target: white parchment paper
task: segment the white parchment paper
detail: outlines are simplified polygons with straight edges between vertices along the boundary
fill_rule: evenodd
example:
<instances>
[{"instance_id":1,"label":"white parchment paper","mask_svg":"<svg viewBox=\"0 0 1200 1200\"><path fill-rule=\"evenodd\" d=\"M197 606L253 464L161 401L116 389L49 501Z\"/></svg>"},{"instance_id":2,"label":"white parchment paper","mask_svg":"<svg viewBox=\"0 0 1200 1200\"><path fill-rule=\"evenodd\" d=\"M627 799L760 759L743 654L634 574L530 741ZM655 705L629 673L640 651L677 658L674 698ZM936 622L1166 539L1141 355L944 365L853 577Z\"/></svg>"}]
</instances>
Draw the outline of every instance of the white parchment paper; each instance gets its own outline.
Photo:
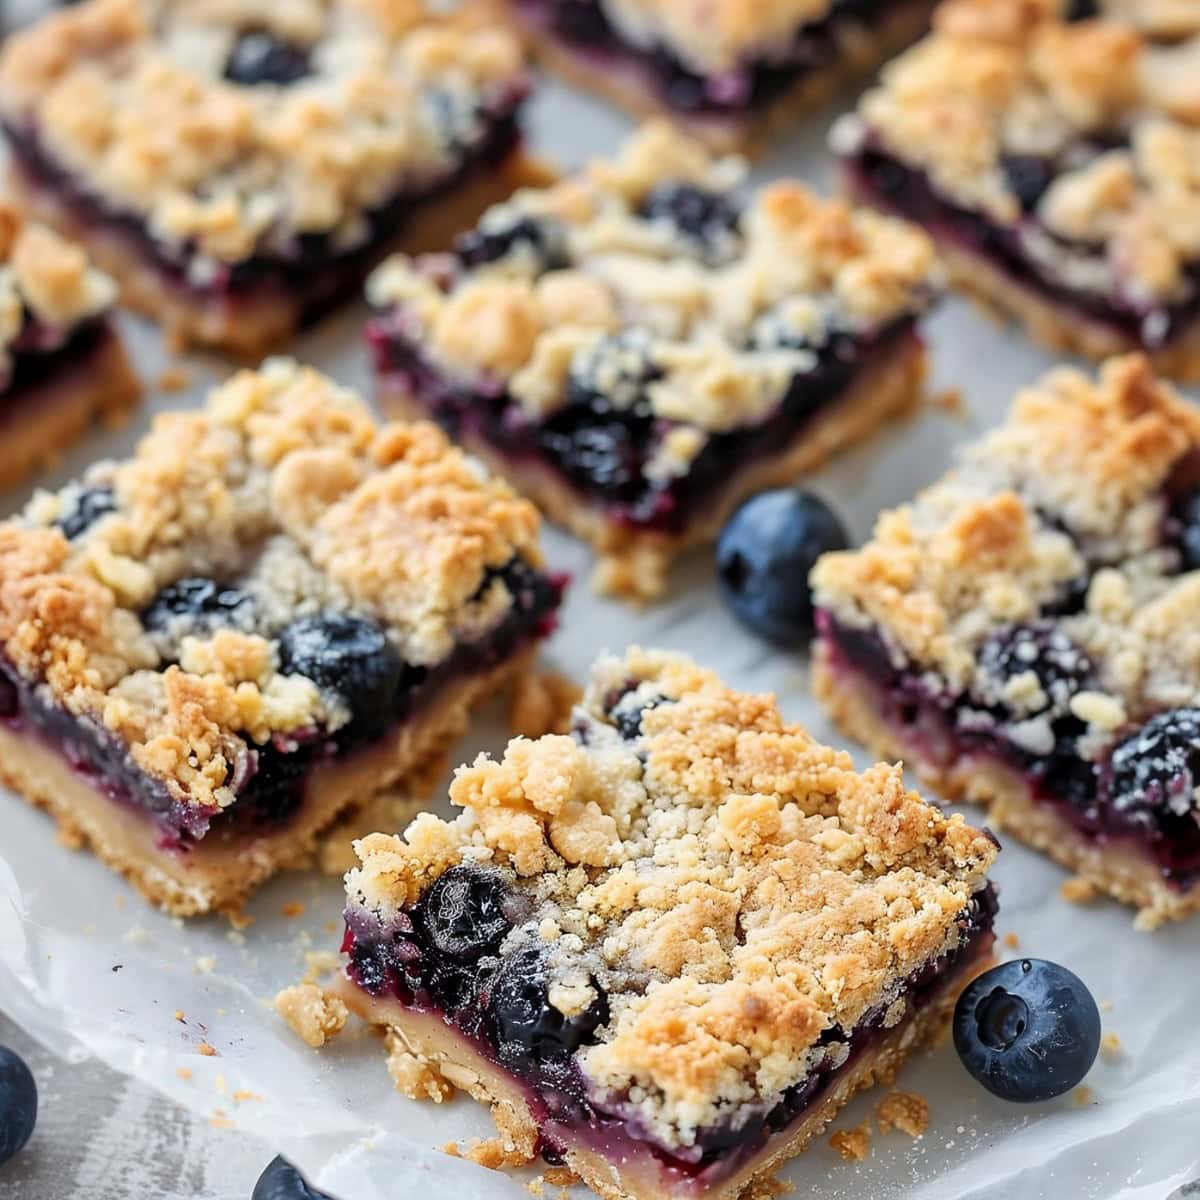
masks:
<instances>
[{"instance_id":1,"label":"white parchment paper","mask_svg":"<svg viewBox=\"0 0 1200 1200\"><path fill-rule=\"evenodd\" d=\"M69 1056L91 1054L153 1086L203 1117L265 1137L299 1164L314 1184L345 1200L524 1196L522 1177L491 1173L438 1151L446 1142L490 1133L488 1117L467 1099L441 1106L414 1103L392 1091L377 1038L353 1028L319 1054L300 1043L268 1006L275 991L303 975L305 952L338 948L341 883L315 874L283 876L249 905L256 922L240 934L219 919L182 923L152 910L94 858L60 847L47 818L0 790L0 1006L48 1045ZM1118 1033L1123 1052L1097 1062L1083 1094L1023 1108L992 1100L965 1075L947 1046L906 1067L901 1083L930 1099L933 1120L923 1139L876 1135L868 1161L847 1166L822 1144L786 1169L799 1194L824 1200L905 1197L921 1200L1079 1200L1090 1197L1159 1200L1200 1173L1200 1047L1196 1032L1200 979L1200 920L1151 935L1134 933L1129 912L1111 903L1075 908L1057 896L1063 873L1017 845L1008 844L994 873L1002 895L999 932L1016 934L1020 953L1058 959L1079 972L1101 1003L1106 1031ZM943 470L954 446L998 422L1013 391L1050 362L1013 334L994 328L958 301L948 301L930 325L938 387L962 387L968 407L958 416L934 410L846 456L813 481L863 539L880 508L900 502ZM580 678L597 652L633 642L687 651L741 688L777 691L785 713L830 741L838 738L810 699L805 658L767 649L732 623L715 596L708 553L697 553L677 571L671 601L641 613L596 598L587 590L588 553L563 534L547 531L550 562L576 573L562 624L545 657ZM550 84L532 105L532 139L536 147L566 163L611 150L626 125L612 112ZM193 403L230 367L217 357L190 358L191 385L186 395L154 396L129 430L93 436L44 482L56 486L96 457L125 452L154 409ZM339 315L296 343L295 354L369 392L366 358L359 341L361 309ZM819 118L759 166L761 178L790 172L824 183L829 173ZM125 323L146 379L152 383L166 360L152 327L130 318ZM482 718L460 746L459 761L504 744L501 713ZM878 1097L867 1096L843 1113L838 1128L862 1122ZM2 496L4 512L25 501L27 490Z\"/></svg>"}]
</instances>

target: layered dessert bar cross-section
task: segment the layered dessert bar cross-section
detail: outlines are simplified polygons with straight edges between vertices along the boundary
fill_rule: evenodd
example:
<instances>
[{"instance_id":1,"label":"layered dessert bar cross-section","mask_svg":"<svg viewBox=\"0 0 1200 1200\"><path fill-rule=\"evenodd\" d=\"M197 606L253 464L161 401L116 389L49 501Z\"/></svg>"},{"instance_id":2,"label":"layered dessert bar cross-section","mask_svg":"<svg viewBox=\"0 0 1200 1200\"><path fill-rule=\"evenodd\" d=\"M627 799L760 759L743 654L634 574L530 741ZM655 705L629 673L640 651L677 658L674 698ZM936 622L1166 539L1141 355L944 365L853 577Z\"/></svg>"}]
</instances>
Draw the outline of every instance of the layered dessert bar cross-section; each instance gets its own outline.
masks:
<instances>
[{"instance_id":1,"label":"layered dessert bar cross-section","mask_svg":"<svg viewBox=\"0 0 1200 1200\"><path fill-rule=\"evenodd\" d=\"M0 488L7 488L52 459L97 418L116 420L123 417L138 397L140 389L111 318L116 289L111 279L91 266L83 250L42 225L24 221L16 210L0 197Z\"/></svg>"},{"instance_id":2,"label":"layered dessert bar cross-section","mask_svg":"<svg viewBox=\"0 0 1200 1200\"><path fill-rule=\"evenodd\" d=\"M713 539L734 505L753 491L791 481L918 401L925 363L916 323L935 295L936 271L931 244L920 231L901 222L818 198L797 182L779 181L748 197L740 192L741 160L713 157L660 122L636 134L615 160L599 161L545 189L526 189L494 208L445 255L395 256L372 274L367 294L378 312L368 327L384 406L433 418L537 501L550 516L592 542L601 557L599 582L607 590L647 598L662 592L667 564L681 549Z\"/></svg>"},{"instance_id":3,"label":"layered dessert bar cross-section","mask_svg":"<svg viewBox=\"0 0 1200 1200\"><path fill-rule=\"evenodd\" d=\"M755 149L802 113L826 100L839 86L864 75L926 31L935 0L776 0L768 5L749 0L497 0L549 67L640 116L666 116L685 132L718 149Z\"/></svg>"},{"instance_id":4,"label":"layered dessert bar cross-section","mask_svg":"<svg viewBox=\"0 0 1200 1200\"><path fill-rule=\"evenodd\" d=\"M812 573L819 618L815 689L842 727L878 754L903 759L944 796L986 805L991 822L1068 866L1092 886L1138 908L1142 927L1200 909L1200 414L1156 378L1144 357L1108 361L1096 382L1073 370L1057 370L1020 395L1006 425L965 450L957 467L908 506L881 516L873 540L860 550L826 555Z\"/></svg>"},{"instance_id":5,"label":"layered dessert bar cross-section","mask_svg":"<svg viewBox=\"0 0 1200 1200\"><path fill-rule=\"evenodd\" d=\"M443 749L463 728L468 709L523 664L553 623L562 585L541 567L536 510L463 456L432 425L378 425L360 400L315 372L274 359L261 372L236 374L199 410L162 415L128 461L99 463L62 491L35 495L24 513L0 525L0 778L82 838L151 900L180 915L230 908L278 868L302 861L329 823Z\"/></svg>"},{"instance_id":6,"label":"layered dessert bar cross-section","mask_svg":"<svg viewBox=\"0 0 1200 1200\"><path fill-rule=\"evenodd\" d=\"M889 66L854 114L834 128L850 195L919 222L934 236L962 288L1020 323L1042 344L1098 358L1134 349L1150 354L1159 371L1181 379L1200 379L1200 5L1115 0L949 0L937 14L934 33Z\"/></svg>"},{"instance_id":7,"label":"layered dessert bar cross-section","mask_svg":"<svg viewBox=\"0 0 1200 1200\"><path fill-rule=\"evenodd\" d=\"M466 8L444 17L388 0L311 0L273 5L244 0L214 5L203 0L87 0L7 39L0 60L0 115L10 143L15 183L28 207L81 240L121 286L126 302L162 322L178 337L250 355L271 347L360 288L366 273L387 249L440 247L526 176L515 116L527 88L518 42Z\"/></svg>"},{"instance_id":8,"label":"layered dessert bar cross-section","mask_svg":"<svg viewBox=\"0 0 1200 1200\"><path fill-rule=\"evenodd\" d=\"M744 1196L811 1140L856 1091L891 1078L910 1053L943 1029L962 986L990 961L995 900L985 875L998 849L994 839L906 791L899 768L882 764L856 774L848 755L823 746L781 717L773 697L736 693L683 657L634 650L598 661L569 735L511 741L501 761L482 757L456 774L450 797L464 812L452 821L421 815L401 838L376 833L356 844L362 865L347 876L347 964L339 992L352 1010L388 1030L391 1072L402 1091L440 1097L456 1085L490 1106L513 1153L563 1163L609 1200Z\"/></svg>"}]
</instances>

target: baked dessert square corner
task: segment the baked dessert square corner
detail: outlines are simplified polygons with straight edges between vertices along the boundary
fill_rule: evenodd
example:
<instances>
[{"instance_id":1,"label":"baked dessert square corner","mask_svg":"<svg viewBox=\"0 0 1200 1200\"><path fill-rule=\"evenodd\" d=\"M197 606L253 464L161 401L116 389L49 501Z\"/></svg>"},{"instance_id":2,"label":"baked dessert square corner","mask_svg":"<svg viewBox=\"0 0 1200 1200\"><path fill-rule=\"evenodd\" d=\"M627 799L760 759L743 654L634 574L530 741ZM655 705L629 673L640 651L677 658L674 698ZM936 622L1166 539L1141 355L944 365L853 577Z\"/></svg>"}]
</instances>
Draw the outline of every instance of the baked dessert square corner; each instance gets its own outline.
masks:
<instances>
[{"instance_id":1,"label":"baked dessert square corner","mask_svg":"<svg viewBox=\"0 0 1200 1200\"><path fill-rule=\"evenodd\" d=\"M402 837L374 834L356 844L362 865L347 876L346 969L336 993L349 1008L387 1031L390 1073L408 1095L443 1099L458 1086L492 1107L512 1160L541 1155L566 1165L606 1199L744 1196L811 1140L855 1092L892 1077L906 1058L943 1029L964 983L990 962L996 904L986 875L998 849L995 840L906 790L899 768L881 764L857 774L848 755L819 744L780 716L773 697L738 694L683 657L635 650L598 660L569 735L512 741L500 761L483 756L456 772L450 799L464 811L452 821L420 815Z\"/></svg>"},{"instance_id":2,"label":"baked dessert square corner","mask_svg":"<svg viewBox=\"0 0 1200 1200\"><path fill-rule=\"evenodd\" d=\"M612 159L595 161L546 188L522 190L495 207L445 255L396 256L380 266L367 283L374 314L367 328L382 406L403 416L429 416L597 551L599 590L642 601L662 595L672 559L686 549L712 541L737 503L758 490L792 482L920 402L926 362L918 322L936 298L940 278L930 241L913 226L819 197L795 180L779 180L746 196L743 161L711 155L660 121L642 127Z\"/></svg>"},{"instance_id":3,"label":"baked dessert square corner","mask_svg":"<svg viewBox=\"0 0 1200 1200\"><path fill-rule=\"evenodd\" d=\"M179 342L217 347L255 360L359 291L369 269L391 249L440 249L486 207L542 173L522 152L518 113L530 86L520 44L470 3L449 12L386 0L336 0L327 4L158 4L151 0L83 0L7 37L0 53L0 119L9 144L9 187L27 209L80 242L120 285L124 303L157 321Z\"/></svg>"},{"instance_id":4,"label":"baked dessert square corner","mask_svg":"<svg viewBox=\"0 0 1200 1200\"><path fill-rule=\"evenodd\" d=\"M815 691L844 731L889 760L901 759L943 798L982 804L992 825L1042 851L1077 874L1087 887L1133 906L1144 929L1200 910L1200 415L1136 355L1107 361L1096 377L1062 367L1019 394L1006 424L962 451L958 464L910 504L883 514L865 547L822 557L812 574L819 635L815 653Z\"/></svg>"},{"instance_id":5,"label":"baked dessert square corner","mask_svg":"<svg viewBox=\"0 0 1200 1200\"><path fill-rule=\"evenodd\" d=\"M379 424L359 398L314 371L274 359L257 372L241 372L213 392L204 408L159 415L129 460L98 463L58 492L38 492L23 512L0 524L0 778L128 877L149 900L180 916L233 908L280 868L303 864L331 823L424 764L464 730L469 709L524 666L553 626L564 583L542 563L537 511L453 448L431 424Z\"/></svg>"}]
</instances>

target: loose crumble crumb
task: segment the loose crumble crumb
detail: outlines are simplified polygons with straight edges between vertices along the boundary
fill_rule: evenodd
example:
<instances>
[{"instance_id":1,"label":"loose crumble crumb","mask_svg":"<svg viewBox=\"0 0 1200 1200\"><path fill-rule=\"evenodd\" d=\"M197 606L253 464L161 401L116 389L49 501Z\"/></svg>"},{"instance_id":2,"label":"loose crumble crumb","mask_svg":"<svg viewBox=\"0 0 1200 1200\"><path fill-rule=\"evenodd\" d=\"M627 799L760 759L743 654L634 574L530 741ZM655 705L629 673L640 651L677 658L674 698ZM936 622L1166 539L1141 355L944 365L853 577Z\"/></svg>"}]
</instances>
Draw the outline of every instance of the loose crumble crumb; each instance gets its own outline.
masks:
<instances>
[{"instance_id":1,"label":"loose crumble crumb","mask_svg":"<svg viewBox=\"0 0 1200 1200\"><path fill-rule=\"evenodd\" d=\"M570 1187L579 1182L579 1177L566 1166L550 1166L545 1169L543 1176L546 1182L554 1186L565 1187Z\"/></svg>"},{"instance_id":2,"label":"loose crumble crumb","mask_svg":"<svg viewBox=\"0 0 1200 1200\"><path fill-rule=\"evenodd\" d=\"M304 955L305 967L305 974L301 981L306 984L315 983L318 977L337 971L340 966L340 957L333 951L322 950L320 951L306 951Z\"/></svg>"},{"instance_id":3,"label":"loose crumble crumb","mask_svg":"<svg viewBox=\"0 0 1200 1200\"><path fill-rule=\"evenodd\" d=\"M207 1057L217 1057L219 1052L212 1045L205 1041L200 1043L197 1048L197 1052L202 1056Z\"/></svg>"},{"instance_id":4,"label":"loose crumble crumb","mask_svg":"<svg viewBox=\"0 0 1200 1200\"><path fill-rule=\"evenodd\" d=\"M1075 1089L1072 1095L1074 1103L1077 1107L1085 1107L1093 1103L1094 1099L1092 1089L1086 1085L1081 1085Z\"/></svg>"},{"instance_id":5,"label":"loose crumble crumb","mask_svg":"<svg viewBox=\"0 0 1200 1200\"><path fill-rule=\"evenodd\" d=\"M1020 945L1018 936L1012 932L1007 932L1003 938L1003 943L1007 948L1015 951L1019 949Z\"/></svg>"},{"instance_id":6,"label":"loose crumble crumb","mask_svg":"<svg viewBox=\"0 0 1200 1200\"><path fill-rule=\"evenodd\" d=\"M185 1023L186 1020L184 1010L178 1009L173 1013L174 1020L180 1023Z\"/></svg>"},{"instance_id":7,"label":"loose crumble crumb","mask_svg":"<svg viewBox=\"0 0 1200 1200\"><path fill-rule=\"evenodd\" d=\"M212 973L215 969L217 964L217 959L213 956L203 956L196 959L193 966L194 973L207 975Z\"/></svg>"},{"instance_id":8,"label":"loose crumble crumb","mask_svg":"<svg viewBox=\"0 0 1200 1200\"><path fill-rule=\"evenodd\" d=\"M215 1108L210 1119L209 1123L211 1127L219 1129L233 1129L234 1125L225 1112L225 1111L219 1108Z\"/></svg>"},{"instance_id":9,"label":"loose crumble crumb","mask_svg":"<svg viewBox=\"0 0 1200 1200\"><path fill-rule=\"evenodd\" d=\"M156 383L158 390L164 393L172 394L184 391L190 386L191 377L186 367L177 363L168 366L161 371L157 378Z\"/></svg>"},{"instance_id":10,"label":"loose crumble crumb","mask_svg":"<svg viewBox=\"0 0 1200 1200\"><path fill-rule=\"evenodd\" d=\"M936 392L931 399L934 407L951 415L960 417L965 415L967 411L965 396L961 388L955 387L949 387Z\"/></svg>"},{"instance_id":11,"label":"loose crumble crumb","mask_svg":"<svg viewBox=\"0 0 1200 1200\"><path fill-rule=\"evenodd\" d=\"M243 909L229 910L224 914L227 918L234 932L241 932L248 928L255 922L256 918L248 914Z\"/></svg>"},{"instance_id":12,"label":"loose crumble crumb","mask_svg":"<svg viewBox=\"0 0 1200 1200\"><path fill-rule=\"evenodd\" d=\"M1075 876L1064 881L1059 890L1062 898L1073 904L1087 904L1094 900L1097 894L1095 884L1083 877Z\"/></svg>"},{"instance_id":13,"label":"loose crumble crumb","mask_svg":"<svg viewBox=\"0 0 1200 1200\"><path fill-rule=\"evenodd\" d=\"M319 1048L341 1031L348 1017L348 1010L341 1000L312 983L303 983L283 989L275 998L273 1007L298 1036L313 1048Z\"/></svg>"},{"instance_id":14,"label":"loose crumble crumb","mask_svg":"<svg viewBox=\"0 0 1200 1200\"><path fill-rule=\"evenodd\" d=\"M189 1067L179 1067L176 1072L179 1079L188 1082L193 1078L193 1073Z\"/></svg>"},{"instance_id":15,"label":"loose crumble crumb","mask_svg":"<svg viewBox=\"0 0 1200 1200\"><path fill-rule=\"evenodd\" d=\"M870 1150L871 1132L869 1123L865 1122L852 1130L836 1130L829 1140L829 1145L846 1161L863 1161L868 1157Z\"/></svg>"},{"instance_id":16,"label":"loose crumble crumb","mask_svg":"<svg viewBox=\"0 0 1200 1200\"><path fill-rule=\"evenodd\" d=\"M897 1090L888 1095L878 1106L876 1114L880 1133L886 1134L895 1129L915 1139L922 1137L928 1127L930 1112L928 1102L919 1094Z\"/></svg>"},{"instance_id":17,"label":"loose crumble crumb","mask_svg":"<svg viewBox=\"0 0 1200 1200\"><path fill-rule=\"evenodd\" d=\"M1119 1057L1123 1051L1123 1046L1120 1037L1114 1032L1110 1032L1103 1035L1101 1042L1101 1052L1107 1056L1112 1058Z\"/></svg>"},{"instance_id":18,"label":"loose crumble crumb","mask_svg":"<svg viewBox=\"0 0 1200 1200\"><path fill-rule=\"evenodd\" d=\"M570 678L552 669L528 672L514 682L508 712L509 735L535 739L548 734L568 734L570 727L572 710L582 697L582 689Z\"/></svg>"},{"instance_id":19,"label":"loose crumble crumb","mask_svg":"<svg viewBox=\"0 0 1200 1200\"><path fill-rule=\"evenodd\" d=\"M306 908L305 903L294 901L283 904L281 911L283 916L289 919L297 918L304 915Z\"/></svg>"}]
</instances>

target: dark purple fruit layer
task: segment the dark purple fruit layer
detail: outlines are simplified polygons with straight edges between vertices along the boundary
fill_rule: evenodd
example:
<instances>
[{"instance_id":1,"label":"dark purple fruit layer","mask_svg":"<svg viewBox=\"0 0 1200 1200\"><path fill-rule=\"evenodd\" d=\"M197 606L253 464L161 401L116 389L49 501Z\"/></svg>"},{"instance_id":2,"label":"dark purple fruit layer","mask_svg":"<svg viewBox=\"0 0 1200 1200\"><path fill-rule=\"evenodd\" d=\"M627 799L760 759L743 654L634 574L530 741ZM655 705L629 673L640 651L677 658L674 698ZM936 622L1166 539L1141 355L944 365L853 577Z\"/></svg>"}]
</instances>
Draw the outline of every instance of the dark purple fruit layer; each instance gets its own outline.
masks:
<instances>
[{"instance_id":1,"label":"dark purple fruit layer","mask_svg":"<svg viewBox=\"0 0 1200 1200\"><path fill-rule=\"evenodd\" d=\"M873 27L882 20L887 10L906 6L914 0L835 0L829 16L801 27L791 43L772 48L772 55L744 63L736 69L710 76L697 74L666 46L645 49L629 43L608 19L597 0L517 0L532 22L585 57L637 64L665 104L679 112L710 116L735 116L761 109L815 71L836 65L839 57L839 34L848 25Z\"/></svg>"},{"instance_id":2,"label":"dark purple fruit layer","mask_svg":"<svg viewBox=\"0 0 1200 1200\"><path fill-rule=\"evenodd\" d=\"M931 688L919 666L897 667L878 634L841 625L828 611L820 611L817 618L819 634L834 658L834 669L866 679L878 704L880 717L923 756L940 766L966 756L989 755L1023 776L1036 803L1051 807L1085 838L1100 844L1124 842L1138 846L1159 868L1165 881L1183 891L1200 882L1200 825L1190 804L1193 786L1200 783L1200 713L1191 709L1171 710L1124 734L1106 761L1096 763L1079 755L1077 744L1086 727L1071 714L1048 714L1055 741L1050 754L1037 755L1004 737L1003 729L1009 714L983 706L979 700ZM1046 695L1084 685L1086 677L1072 679L1057 656L1047 655L1033 663ZM1085 658L1073 670L1086 672L1091 669ZM1171 807L1176 796L1184 803Z\"/></svg>"},{"instance_id":3,"label":"dark purple fruit layer","mask_svg":"<svg viewBox=\"0 0 1200 1200\"><path fill-rule=\"evenodd\" d=\"M914 319L908 316L869 337L837 333L813 352L819 360L813 369L796 376L773 413L760 424L712 436L685 474L668 482L652 482L644 472L670 425L653 416L645 404L616 409L603 395L573 382L565 405L543 422L532 421L506 391L479 392L449 379L426 359L420 341L408 336L404 312L376 316L368 325L367 334L380 378L412 398L453 437L477 437L511 461L548 467L575 490L606 511L611 520L642 530L679 534L722 492L733 472L789 449L814 417L837 401L859 376L916 337ZM643 386L655 377L649 367Z\"/></svg>"},{"instance_id":4,"label":"dark purple fruit layer","mask_svg":"<svg viewBox=\"0 0 1200 1200\"><path fill-rule=\"evenodd\" d=\"M57 163L42 144L36 128L4 123L9 148L21 172L34 187L50 192L83 225L119 235L128 245L130 254L149 264L176 289L199 298L214 296L230 300L262 294L283 295L301 302L300 322L313 321L358 292L365 277L381 253L418 210L503 162L520 144L516 113L524 92L517 87L484 117L488 123L487 135L475 146L462 148L463 160L450 175L405 187L385 204L365 215L370 233L352 250L340 249L326 234L297 235L285 257L257 256L219 269L202 285L189 278L188 269L195 252L191 245L172 246L151 235L140 215L116 209L88 189L88 183Z\"/></svg>"},{"instance_id":5,"label":"dark purple fruit layer","mask_svg":"<svg viewBox=\"0 0 1200 1200\"><path fill-rule=\"evenodd\" d=\"M499 666L526 644L552 631L565 581L540 574L518 559L490 574L484 585L501 576L515 597L513 608L498 626L478 641L462 643L436 668L416 667L379 652L371 658L373 678L357 678L339 681L354 716L332 735L318 728L303 730L262 745L248 744L235 778L228 781L237 791L237 802L224 809L197 806L174 798L164 783L141 772L119 740L92 718L77 718L46 697L43 689L28 683L9 661L0 656L0 724L24 736L33 735L60 754L77 772L115 801L150 816L159 828L159 844L165 849L186 850L205 837L260 833L282 827L303 806L307 776L316 765L368 748L407 719L419 719L423 704L436 702L439 690L459 679L479 675ZM281 636L281 658L293 655L292 669L314 678L321 686L340 686L321 676L321 658L309 630L307 641L297 636L289 646ZM197 600L198 585L190 586L182 599L178 585L172 585L175 608L191 602L194 621L237 591L230 588ZM84 493L88 516L97 518L109 510L104 492ZM82 532L88 522L77 512L66 517L63 532ZM159 618L153 605L142 615L149 628ZM327 638L337 617L323 619ZM313 624L317 619L307 618L288 629ZM335 661L336 655L327 649L323 662ZM355 661L342 655L342 664Z\"/></svg>"},{"instance_id":6,"label":"dark purple fruit layer","mask_svg":"<svg viewBox=\"0 0 1200 1200\"><path fill-rule=\"evenodd\" d=\"M86 366L86 361L106 346L114 336L106 318L98 317L82 322L63 341L60 333L45 329L26 316L25 324L15 343L10 348L12 367L6 382L0 380L0 413L9 408L14 408L65 369Z\"/></svg>"},{"instance_id":7,"label":"dark purple fruit layer","mask_svg":"<svg viewBox=\"0 0 1200 1200\"><path fill-rule=\"evenodd\" d=\"M1016 227L994 224L978 212L962 208L940 194L923 171L908 167L869 141L865 147L842 164L855 194L879 207L917 222L937 238L984 258L1017 283L1057 303L1072 311L1152 350L1164 347L1193 327L1200 316L1200 262L1191 266L1188 299L1172 306L1149 305L1129 294L1104 295L1072 289L1063 276L1032 260L1023 247ZM1036 223L1035 208L1058 170L1053 162L1029 156L1010 156L1002 164L1024 211L1023 221ZM1058 240L1066 252L1095 254L1098 247ZM1039 231L1047 237L1055 237L1044 225ZM1107 142L1094 150L1113 148Z\"/></svg>"},{"instance_id":8,"label":"dark purple fruit layer","mask_svg":"<svg viewBox=\"0 0 1200 1200\"><path fill-rule=\"evenodd\" d=\"M772 1106L744 1106L726 1122L701 1132L692 1147L670 1147L657 1142L623 1098L593 1096L573 1056L608 1019L608 1003L602 991L588 1010L568 1020L549 1004L544 964L535 939L499 950L506 935L528 917L528 903L497 870L464 865L450 868L410 911L402 912L389 926L361 908L349 908L342 950L349 955L348 975L370 995L395 999L408 1008L439 1015L483 1055L521 1082L541 1128L544 1149L552 1159L560 1155L568 1133L618 1161L634 1155L653 1156L662 1169L698 1191L727 1177L758 1152L772 1135L790 1128L860 1055L884 1036L885 1005L867 1015L849 1032L830 1028L821 1043L850 1042L849 1058L835 1066L832 1056ZM961 939L957 948L914 973L901 991L909 997L909 1017L935 996L954 971L982 958L991 947L996 901L990 885L978 893L960 916Z\"/></svg>"}]
</instances>

